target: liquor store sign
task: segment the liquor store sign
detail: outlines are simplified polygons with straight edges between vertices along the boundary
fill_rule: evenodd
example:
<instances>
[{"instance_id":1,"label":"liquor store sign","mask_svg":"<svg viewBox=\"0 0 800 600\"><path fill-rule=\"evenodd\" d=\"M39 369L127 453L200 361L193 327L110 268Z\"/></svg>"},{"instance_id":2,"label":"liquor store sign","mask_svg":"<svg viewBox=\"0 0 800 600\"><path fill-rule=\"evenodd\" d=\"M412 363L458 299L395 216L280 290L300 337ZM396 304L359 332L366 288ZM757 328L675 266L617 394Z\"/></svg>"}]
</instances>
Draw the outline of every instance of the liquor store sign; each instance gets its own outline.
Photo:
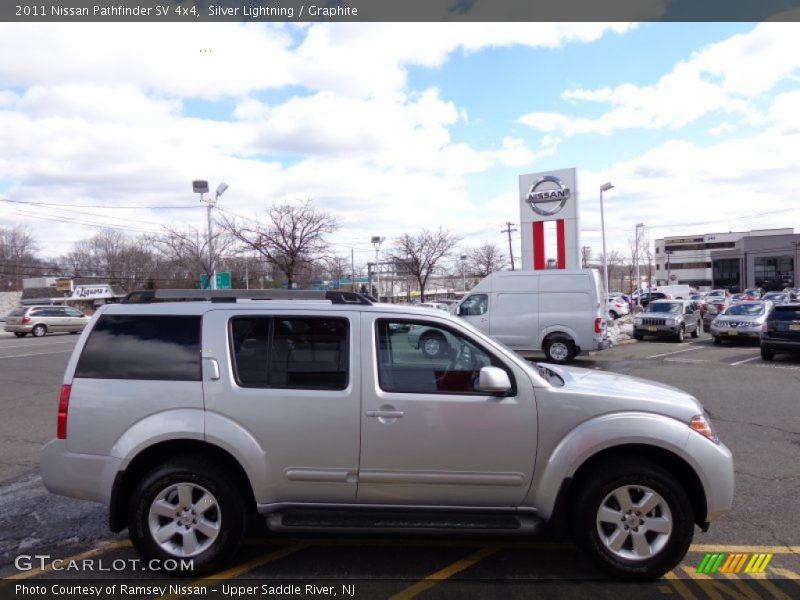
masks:
<instances>
[{"instance_id":1,"label":"liquor store sign","mask_svg":"<svg viewBox=\"0 0 800 600\"><path fill-rule=\"evenodd\" d=\"M114 297L114 294L109 285L98 285L96 286L76 286L72 294L71 299L80 300L105 299Z\"/></svg>"}]
</instances>

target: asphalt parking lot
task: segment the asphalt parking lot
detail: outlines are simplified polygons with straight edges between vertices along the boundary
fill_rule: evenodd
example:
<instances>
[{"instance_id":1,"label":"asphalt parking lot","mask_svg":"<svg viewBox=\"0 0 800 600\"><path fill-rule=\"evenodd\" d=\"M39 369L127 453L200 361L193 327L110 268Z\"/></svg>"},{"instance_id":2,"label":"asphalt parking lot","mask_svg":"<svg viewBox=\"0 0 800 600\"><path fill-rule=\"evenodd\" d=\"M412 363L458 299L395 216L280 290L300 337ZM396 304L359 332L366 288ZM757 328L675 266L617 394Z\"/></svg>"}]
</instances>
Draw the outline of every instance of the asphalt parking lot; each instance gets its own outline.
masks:
<instances>
[{"instance_id":1,"label":"asphalt parking lot","mask_svg":"<svg viewBox=\"0 0 800 600\"><path fill-rule=\"evenodd\" d=\"M236 564L203 584L211 595L266 595L265 591L239 588L246 585L301 585L296 596L329 595L380 598L530 597L535 592L551 597L617 598L621 594L637 597L697 599L758 598L787 599L800 597L800 519L796 518L800 485L800 356L778 355L772 363L761 362L758 345L743 343L714 346L707 334L680 344L667 341L634 342L578 359L576 366L649 378L685 389L700 399L711 414L720 438L732 449L736 463L736 495L733 510L705 534L697 530L693 546L682 564L659 582L633 585L609 581L570 544L556 543L546 535L534 538L487 538L444 536L410 536L276 535L255 531ZM162 572L143 569L124 535L111 535L106 528L107 511L100 505L51 496L43 488L36 472L39 446L54 434L56 405L61 378L76 336L64 335L19 339L0 333L0 376L4 413L0 428L0 560L0 598L20 596L18 585L68 585L70 581L168 585L175 582ZM763 553L768 564L763 573L697 573L707 554L753 556ZM193 578L182 581L185 587L141 596L177 597L198 595ZM20 562L19 556L46 555L50 558ZM70 560L85 568L69 570ZM54 569L53 558L67 559Z\"/></svg>"}]
</instances>

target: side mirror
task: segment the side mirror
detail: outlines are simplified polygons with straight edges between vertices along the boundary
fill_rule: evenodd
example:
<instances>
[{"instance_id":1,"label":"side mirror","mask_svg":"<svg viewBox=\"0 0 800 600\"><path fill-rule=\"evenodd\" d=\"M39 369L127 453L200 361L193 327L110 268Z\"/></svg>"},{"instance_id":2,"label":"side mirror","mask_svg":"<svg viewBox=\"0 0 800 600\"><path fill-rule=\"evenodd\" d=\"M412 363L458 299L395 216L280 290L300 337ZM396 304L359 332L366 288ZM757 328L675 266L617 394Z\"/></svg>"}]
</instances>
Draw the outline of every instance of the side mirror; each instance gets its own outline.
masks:
<instances>
[{"instance_id":1,"label":"side mirror","mask_svg":"<svg viewBox=\"0 0 800 600\"><path fill-rule=\"evenodd\" d=\"M506 371L497 367L489 366L485 366L480 369L479 375L478 390L484 392L495 394L500 394L509 392L512 388L510 380Z\"/></svg>"}]
</instances>

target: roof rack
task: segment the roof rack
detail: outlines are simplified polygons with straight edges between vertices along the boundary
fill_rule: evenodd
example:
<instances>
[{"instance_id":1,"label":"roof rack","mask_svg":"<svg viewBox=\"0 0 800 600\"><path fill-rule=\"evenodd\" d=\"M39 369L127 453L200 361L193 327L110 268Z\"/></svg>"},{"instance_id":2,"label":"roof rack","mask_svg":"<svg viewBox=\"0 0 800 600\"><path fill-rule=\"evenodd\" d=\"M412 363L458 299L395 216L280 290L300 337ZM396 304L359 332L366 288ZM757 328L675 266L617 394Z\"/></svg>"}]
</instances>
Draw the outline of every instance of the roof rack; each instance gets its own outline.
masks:
<instances>
[{"instance_id":1,"label":"roof rack","mask_svg":"<svg viewBox=\"0 0 800 600\"><path fill-rule=\"evenodd\" d=\"M354 292L331 290L295 290L273 289L252 289L248 290L234 289L217 290L209 289L161 289L157 290L142 290L130 292L121 303L142 303L165 302L194 301L208 301L220 303L235 302L239 300L327 300L334 304L348 304L369 305L373 304L370 298L362 294Z\"/></svg>"}]
</instances>

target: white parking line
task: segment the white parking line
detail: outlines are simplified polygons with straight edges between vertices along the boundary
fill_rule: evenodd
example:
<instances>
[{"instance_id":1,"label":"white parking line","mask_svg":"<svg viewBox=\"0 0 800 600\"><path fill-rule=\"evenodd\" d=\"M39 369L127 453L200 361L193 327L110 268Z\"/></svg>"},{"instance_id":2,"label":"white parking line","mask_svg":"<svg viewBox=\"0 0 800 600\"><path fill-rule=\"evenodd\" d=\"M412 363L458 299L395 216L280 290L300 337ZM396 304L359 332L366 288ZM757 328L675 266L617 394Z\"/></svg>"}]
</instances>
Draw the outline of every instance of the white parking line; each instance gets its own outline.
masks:
<instances>
[{"instance_id":1,"label":"white parking line","mask_svg":"<svg viewBox=\"0 0 800 600\"><path fill-rule=\"evenodd\" d=\"M705 363L710 361L703 359L676 358L666 358L664 362L685 363L693 363L691 364L700 363Z\"/></svg>"},{"instance_id":2,"label":"white parking line","mask_svg":"<svg viewBox=\"0 0 800 600\"><path fill-rule=\"evenodd\" d=\"M62 350L62 351L35 353L20 354L14 355L0 356L0 359L23 357L37 356L58 354L69 353L73 350Z\"/></svg>"},{"instance_id":3,"label":"white parking line","mask_svg":"<svg viewBox=\"0 0 800 600\"><path fill-rule=\"evenodd\" d=\"M760 355L758 355L753 357L739 361L731 363L729 365L734 366L746 363L761 358Z\"/></svg>"},{"instance_id":4,"label":"white parking line","mask_svg":"<svg viewBox=\"0 0 800 600\"><path fill-rule=\"evenodd\" d=\"M30 348L29 344L5 345L0 344L0 351L7 349L16 348L22 348L20 347ZM68 340L70 341L54 342L50 342L42 345L45 347L48 347L56 345L71 344L76 340Z\"/></svg>"},{"instance_id":5,"label":"white parking line","mask_svg":"<svg viewBox=\"0 0 800 600\"><path fill-rule=\"evenodd\" d=\"M696 346L688 348L671 352L663 353L646 357L649 359L653 358L657 358L690 351L697 350L701 348L700 346Z\"/></svg>"}]
</instances>

